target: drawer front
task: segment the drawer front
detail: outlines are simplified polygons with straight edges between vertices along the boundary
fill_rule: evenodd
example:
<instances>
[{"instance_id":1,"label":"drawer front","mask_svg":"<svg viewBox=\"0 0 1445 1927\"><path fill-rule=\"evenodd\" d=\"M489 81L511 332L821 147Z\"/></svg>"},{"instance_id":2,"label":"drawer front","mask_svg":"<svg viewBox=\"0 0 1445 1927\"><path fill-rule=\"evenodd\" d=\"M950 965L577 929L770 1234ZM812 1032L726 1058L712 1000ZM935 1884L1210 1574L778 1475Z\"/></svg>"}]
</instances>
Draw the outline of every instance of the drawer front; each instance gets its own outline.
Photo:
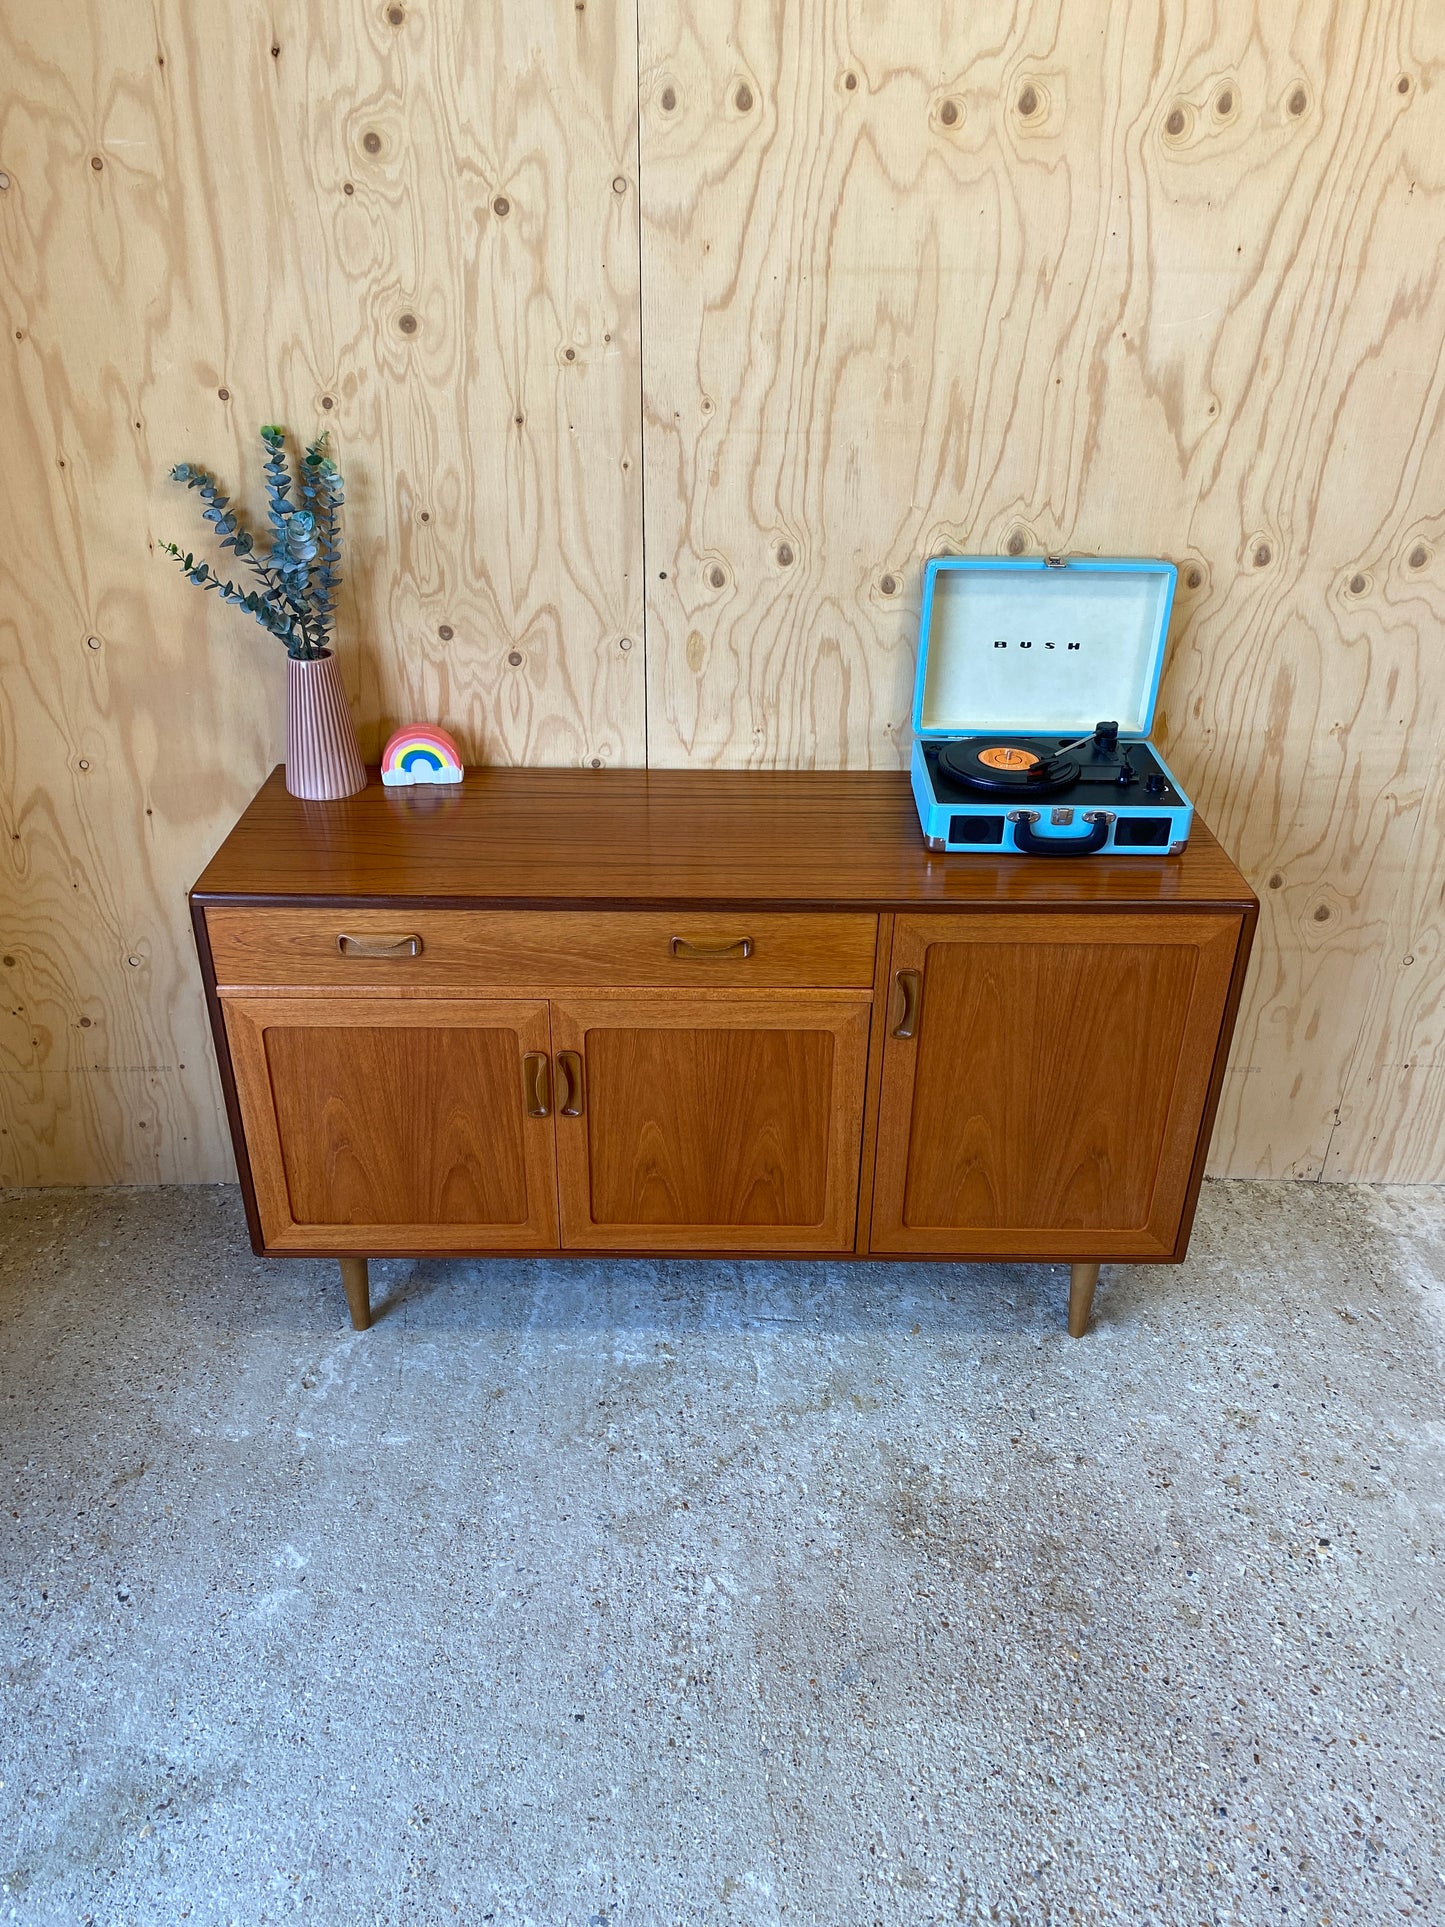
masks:
<instances>
[{"instance_id":1,"label":"drawer front","mask_svg":"<svg viewBox=\"0 0 1445 1927\"><path fill-rule=\"evenodd\" d=\"M218 985L223 987L332 985L371 989L389 986L451 988L652 985L695 989L794 986L872 987L877 920L873 915L836 913L507 911L366 910L211 907L205 915Z\"/></svg>"}]
</instances>

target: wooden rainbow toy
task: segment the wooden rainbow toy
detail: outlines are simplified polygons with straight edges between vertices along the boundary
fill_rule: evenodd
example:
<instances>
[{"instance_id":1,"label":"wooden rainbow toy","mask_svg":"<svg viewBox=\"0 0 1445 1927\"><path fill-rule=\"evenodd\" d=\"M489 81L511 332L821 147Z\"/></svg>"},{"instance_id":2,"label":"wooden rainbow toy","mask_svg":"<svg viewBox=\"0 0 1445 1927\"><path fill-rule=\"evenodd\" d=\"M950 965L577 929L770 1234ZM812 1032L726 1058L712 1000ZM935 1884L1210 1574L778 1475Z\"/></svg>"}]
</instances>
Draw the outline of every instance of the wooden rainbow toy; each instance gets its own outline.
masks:
<instances>
[{"instance_id":1,"label":"wooden rainbow toy","mask_svg":"<svg viewBox=\"0 0 1445 1927\"><path fill-rule=\"evenodd\" d=\"M382 783L389 787L422 784L454 784L462 781L463 767L457 744L447 732L433 726L412 724L399 728L387 741L381 765Z\"/></svg>"}]
</instances>

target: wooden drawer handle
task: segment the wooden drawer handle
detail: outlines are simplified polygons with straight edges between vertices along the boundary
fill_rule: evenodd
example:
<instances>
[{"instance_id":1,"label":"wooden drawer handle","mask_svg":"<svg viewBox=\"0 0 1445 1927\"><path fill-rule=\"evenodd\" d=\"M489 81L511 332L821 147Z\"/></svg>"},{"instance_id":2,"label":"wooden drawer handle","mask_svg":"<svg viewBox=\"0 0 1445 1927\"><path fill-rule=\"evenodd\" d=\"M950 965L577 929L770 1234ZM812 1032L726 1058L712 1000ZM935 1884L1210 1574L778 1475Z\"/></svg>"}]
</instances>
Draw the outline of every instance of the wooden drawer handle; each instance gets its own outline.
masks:
<instances>
[{"instance_id":1,"label":"wooden drawer handle","mask_svg":"<svg viewBox=\"0 0 1445 1927\"><path fill-rule=\"evenodd\" d=\"M558 1115L565 1117L580 1117L583 1113L584 1095L582 1059L579 1053L572 1051L559 1051L556 1061L559 1082L558 1101Z\"/></svg>"},{"instance_id":2,"label":"wooden drawer handle","mask_svg":"<svg viewBox=\"0 0 1445 1927\"><path fill-rule=\"evenodd\" d=\"M543 1053L526 1053L523 1060L526 1115L535 1118L546 1118L550 1113L550 1083L548 1057Z\"/></svg>"},{"instance_id":3,"label":"wooden drawer handle","mask_svg":"<svg viewBox=\"0 0 1445 1927\"><path fill-rule=\"evenodd\" d=\"M417 934L358 936L342 933L337 937L337 948L343 956L382 959L415 958L421 954L424 945L421 937Z\"/></svg>"},{"instance_id":4,"label":"wooden drawer handle","mask_svg":"<svg viewBox=\"0 0 1445 1927\"><path fill-rule=\"evenodd\" d=\"M688 958L700 960L722 960L738 956L745 960L751 956L754 948L753 939L747 935L731 941L709 942L698 941L674 935L670 940L670 954L676 958Z\"/></svg>"},{"instance_id":5,"label":"wooden drawer handle","mask_svg":"<svg viewBox=\"0 0 1445 1927\"><path fill-rule=\"evenodd\" d=\"M917 970L905 969L896 973L895 981L902 998L901 1010L896 1024L891 1033L895 1039L905 1040L913 1038L916 1033L921 986L921 975Z\"/></svg>"}]
</instances>

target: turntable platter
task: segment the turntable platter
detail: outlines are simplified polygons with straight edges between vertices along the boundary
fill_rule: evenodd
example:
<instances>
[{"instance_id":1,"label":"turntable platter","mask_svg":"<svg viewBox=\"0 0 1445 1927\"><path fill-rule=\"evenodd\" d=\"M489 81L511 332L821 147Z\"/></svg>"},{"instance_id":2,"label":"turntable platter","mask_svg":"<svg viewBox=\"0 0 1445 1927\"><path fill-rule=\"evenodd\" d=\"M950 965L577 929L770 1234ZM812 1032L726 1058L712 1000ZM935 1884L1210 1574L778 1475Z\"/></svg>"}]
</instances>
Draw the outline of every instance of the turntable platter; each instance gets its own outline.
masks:
<instances>
[{"instance_id":1,"label":"turntable platter","mask_svg":"<svg viewBox=\"0 0 1445 1927\"><path fill-rule=\"evenodd\" d=\"M986 794L1050 795L1068 787L1080 777L1079 765L1044 742L1027 739L993 740L977 738L948 741L939 749L938 760L943 773L965 787Z\"/></svg>"}]
</instances>

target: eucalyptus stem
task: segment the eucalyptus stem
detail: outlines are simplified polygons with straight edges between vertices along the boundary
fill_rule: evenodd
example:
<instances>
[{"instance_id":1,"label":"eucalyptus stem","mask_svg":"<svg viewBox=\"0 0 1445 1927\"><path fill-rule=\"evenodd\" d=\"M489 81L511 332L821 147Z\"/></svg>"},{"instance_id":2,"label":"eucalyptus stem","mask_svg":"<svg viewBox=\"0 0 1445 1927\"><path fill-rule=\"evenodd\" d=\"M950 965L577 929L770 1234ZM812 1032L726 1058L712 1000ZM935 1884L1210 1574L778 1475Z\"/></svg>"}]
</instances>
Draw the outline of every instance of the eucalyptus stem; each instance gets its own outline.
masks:
<instances>
[{"instance_id":1,"label":"eucalyptus stem","mask_svg":"<svg viewBox=\"0 0 1445 1927\"><path fill-rule=\"evenodd\" d=\"M269 425L260 430L270 539L264 552L209 472L196 464L178 464L170 474L201 496L203 518L214 527L222 548L246 563L262 588L245 591L172 542L163 548L196 586L246 610L269 632L282 641L293 658L312 661L329 650L340 572L339 512L345 499L342 478L328 452L325 432L303 451L296 480L300 500L292 501L293 478L287 456L284 429Z\"/></svg>"}]
</instances>

